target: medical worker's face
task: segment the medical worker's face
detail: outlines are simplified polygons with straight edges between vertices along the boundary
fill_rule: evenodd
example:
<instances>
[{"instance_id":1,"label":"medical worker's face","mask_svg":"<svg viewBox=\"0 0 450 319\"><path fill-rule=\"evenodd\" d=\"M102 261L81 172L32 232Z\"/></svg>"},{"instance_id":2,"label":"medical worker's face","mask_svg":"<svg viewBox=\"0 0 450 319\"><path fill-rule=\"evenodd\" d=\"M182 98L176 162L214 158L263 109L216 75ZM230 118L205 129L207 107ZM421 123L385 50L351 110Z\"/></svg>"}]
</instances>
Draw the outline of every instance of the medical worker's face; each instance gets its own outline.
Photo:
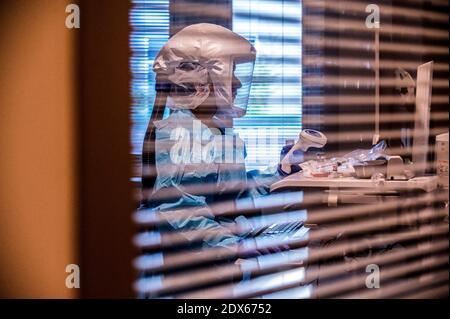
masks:
<instances>
[{"instance_id":1,"label":"medical worker's face","mask_svg":"<svg viewBox=\"0 0 450 319\"><path fill-rule=\"evenodd\" d=\"M240 80L233 74L232 89L232 93L233 101L234 103L235 97L236 99L238 89L242 87L242 84Z\"/></svg>"},{"instance_id":2,"label":"medical worker's face","mask_svg":"<svg viewBox=\"0 0 450 319\"><path fill-rule=\"evenodd\" d=\"M202 120L208 120L215 116L217 112L217 105L215 101L214 94L214 87L212 83L210 83L210 97L203 103L193 110L194 115ZM242 84L238 77L237 78L233 71L232 82L232 101L234 102L237 96L237 92L242 86ZM223 124L227 127L232 127L232 118L227 119L222 117Z\"/></svg>"},{"instance_id":3,"label":"medical worker's face","mask_svg":"<svg viewBox=\"0 0 450 319\"><path fill-rule=\"evenodd\" d=\"M233 103L237 95L237 91L242 87L242 84L240 80L236 77L235 72L236 66L234 65L232 80L232 93Z\"/></svg>"},{"instance_id":4,"label":"medical worker's face","mask_svg":"<svg viewBox=\"0 0 450 319\"><path fill-rule=\"evenodd\" d=\"M214 87L212 83L210 83L209 86L210 91L209 96L203 103L193 110L192 110L195 115L200 119L211 119L217 112L217 107L214 96Z\"/></svg>"}]
</instances>

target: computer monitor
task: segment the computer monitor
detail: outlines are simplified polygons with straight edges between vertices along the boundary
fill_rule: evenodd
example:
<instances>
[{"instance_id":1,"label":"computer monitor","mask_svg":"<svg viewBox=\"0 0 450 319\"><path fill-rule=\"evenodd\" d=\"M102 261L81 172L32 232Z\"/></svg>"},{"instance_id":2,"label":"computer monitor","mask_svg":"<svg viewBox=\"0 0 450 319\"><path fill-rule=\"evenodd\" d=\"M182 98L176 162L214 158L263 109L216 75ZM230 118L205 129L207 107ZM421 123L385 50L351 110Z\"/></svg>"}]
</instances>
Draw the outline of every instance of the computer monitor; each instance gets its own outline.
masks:
<instances>
[{"instance_id":1,"label":"computer monitor","mask_svg":"<svg viewBox=\"0 0 450 319\"><path fill-rule=\"evenodd\" d=\"M432 88L433 60L429 62L421 65L417 68L416 91L415 116L412 150L412 159L416 176L423 176L425 173L428 166L427 163L428 149L429 135L430 115Z\"/></svg>"}]
</instances>

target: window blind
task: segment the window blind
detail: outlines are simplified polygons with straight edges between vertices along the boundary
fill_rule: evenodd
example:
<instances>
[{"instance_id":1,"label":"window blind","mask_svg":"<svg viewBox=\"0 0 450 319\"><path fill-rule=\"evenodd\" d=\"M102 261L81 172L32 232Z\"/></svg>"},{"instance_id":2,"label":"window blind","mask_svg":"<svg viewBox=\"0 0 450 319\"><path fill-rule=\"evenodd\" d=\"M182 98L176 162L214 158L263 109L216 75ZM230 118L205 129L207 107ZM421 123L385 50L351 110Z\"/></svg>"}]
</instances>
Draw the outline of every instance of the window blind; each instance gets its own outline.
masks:
<instances>
[{"instance_id":1,"label":"window blind","mask_svg":"<svg viewBox=\"0 0 450 319\"><path fill-rule=\"evenodd\" d=\"M167 41L169 37L170 22L169 9L169 0L133 0L129 15L129 19L131 27L130 42L131 57L130 61L131 83L130 93L132 98L131 113L131 119L132 125L131 138L132 154L136 155L140 155L142 151L142 145L155 98L155 75L151 70L155 58L160 49Z\"/></svg>"},{"instance_id":2,"label":"window blind","mask_svg":"<svg viewBox=\"0 0 450 319\"><path fill-rule=\"evenodd\" d=\"M303 125L328 132L330 138L326 149L342 154L356 148L370 148L375 130L376 97L375 72L378 68L380 78L379 94L381 139L385 139L393 151L408 155L411 151L411 132L414 122L414 90L409 100L403 99L398 86L397 71L401 69L409 73L415 81L417 66L433 60L433 85L430 129L430 145L433 145L435 136L448 130L446 109L448 108L448 34L447 30L448 16L444 11L448 4L444 1L376 1L369 3L362 1L339 1L307 0L303 2L304 8L303 30L303 65L304 69L303 88ZM380 14L379 43L379 69L375 64L375 29L366 27L366 19L370 13L365 10L369 4L376 4Z\"/></svg>"},{"instance_id":3,"label":"window blind","mask_svg":"<svg viewBox=\"0 0 450 319\"><path fill-rule=\"evenodd\" d=\"M139 298L439 298L448 296L448 187L412 188L388 188L385 179L365 179L373 186L363 189L357 185L361 180L352 180L354 186L343 189L304 187L282 187L265 196L232 200L219 197L204 210L194 206L175 209L139 209L132 215L138 231L133 240L140 253L132 262L138 274L133 286ZM371 148L375 125L375 57L374 30L365 26L367 2L359 0L337 1L304 0L300 3L296 1L234 1L233 6L233 30L240 32L257 46L261 55L257 63L247 116L234 124L248 143L253 135L263 136L256 128L281 128L283 135L273 142L276 146L260 152L249 150L249 166L260 167L278 154L284 138L295 137L300 127L318 128L328 136L327 157L341 155L359 148ZM374 2L381 8L381 26L379 30L380 122L380 138L389 142L389 152L407 158L411 151L411 133L404 132L414 124L414 105L397 86L396 70L401 67L415 79L418 65L434 60L433 96L431 105L429 173L436 173L434 157L434 135L448 130L448 64L447 1L397 1L383 0ZM172 227L198 217L205 217L221 223L221 227L209 227L193 229ZM242 237L240 241L226 246L205 244L205 239L231 234ZM210 195L218 191L206 182L200 185L184 185L195 194ZM160 202L174 198L170 187L156 199ZM134 8L147 8L142 2L136 2ZM150 193L142 193L149 201L155 200ZM255 185L248 183L246 191ZM243 216L246 222L237 222Z\"/></svg>"},{"instance_id":4,"label":"window blind","mask_svg":"<svg viewBox=\"0 0 450 319\"><path fill-rule=\"evenodd\" d=\"M278 164L281 148L286 144L286 140L296 140L302 126L302 53L301 42L302 26L301 22L302 14L301 1L283 0L279 1L267 0L233 0L233 30L253 43L257 51L257 56L246 117L234 120L235 129L245 141L247 146L247 154L246 165L248 169L263 169L272 164Z\"/></svg>"}]
</instances>

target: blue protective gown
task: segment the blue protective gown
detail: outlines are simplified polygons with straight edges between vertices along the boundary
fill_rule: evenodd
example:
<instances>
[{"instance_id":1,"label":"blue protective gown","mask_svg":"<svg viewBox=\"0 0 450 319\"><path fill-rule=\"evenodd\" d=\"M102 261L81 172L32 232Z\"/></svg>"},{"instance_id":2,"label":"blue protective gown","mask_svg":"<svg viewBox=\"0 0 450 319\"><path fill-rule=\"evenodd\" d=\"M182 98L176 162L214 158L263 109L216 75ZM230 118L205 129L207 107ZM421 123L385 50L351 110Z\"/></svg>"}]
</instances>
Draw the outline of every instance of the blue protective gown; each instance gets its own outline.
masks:
<instances>
[{"instance_id":1,"label":"blue protective gown","mask_svg":"<svg viewBox=\"0 0 450 319\"><path fill-rule=\"evenodd\" d=\"M236 134L228 132L219 132L209 128L198 120L190 110L177 110L172 112L168 118L155 122L156 131L155 138L155 153L157 176L153 192L154 198L165 191L166 196L161 200L153 202L154 209L163 211L168 214L175 209L188 208L192 215L185 218L169 222L173 228L184 231L200 229L204 230L208 229L221 230L220 235L215 231L211 232L211 236L204 239L204 244L211 246L226 246L238 242L246 234L235 234L229 231L223 225L227 223L246 223L245 217L241 216L233 220L216 217L209 207L212 203L236 199L247 196L260 196L268 193L268 188L273 179L267 184L267 179L254 187L248 188L248 179L255 177L255 171L249 177L245 168L245 144ZM200 210L203 216L192 216Z\"/></svg>"}]
</instances>

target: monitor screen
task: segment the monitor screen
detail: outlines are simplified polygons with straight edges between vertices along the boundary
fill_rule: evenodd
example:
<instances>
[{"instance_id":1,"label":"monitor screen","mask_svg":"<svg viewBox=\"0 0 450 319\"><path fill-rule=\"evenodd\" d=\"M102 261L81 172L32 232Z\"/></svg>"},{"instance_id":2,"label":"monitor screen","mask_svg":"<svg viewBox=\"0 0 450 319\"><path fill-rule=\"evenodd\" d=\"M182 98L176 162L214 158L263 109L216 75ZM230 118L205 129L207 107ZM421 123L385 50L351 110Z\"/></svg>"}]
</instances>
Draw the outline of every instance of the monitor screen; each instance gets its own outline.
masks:
<instances>
[{"instance_id":1,"label":"monitor screen","mask_svg":"<svg viewBox=\"0 0 450 319\"><path fill-rule=\"evenodd\" d=\"M412 159L416 176L420 176L425 174L427 167L427 159L429 134L430 112L432 89L433 61L429 62L419 66L417 71L416 90L416 105L412 153Z\"/></svg>"}]
</instances>

